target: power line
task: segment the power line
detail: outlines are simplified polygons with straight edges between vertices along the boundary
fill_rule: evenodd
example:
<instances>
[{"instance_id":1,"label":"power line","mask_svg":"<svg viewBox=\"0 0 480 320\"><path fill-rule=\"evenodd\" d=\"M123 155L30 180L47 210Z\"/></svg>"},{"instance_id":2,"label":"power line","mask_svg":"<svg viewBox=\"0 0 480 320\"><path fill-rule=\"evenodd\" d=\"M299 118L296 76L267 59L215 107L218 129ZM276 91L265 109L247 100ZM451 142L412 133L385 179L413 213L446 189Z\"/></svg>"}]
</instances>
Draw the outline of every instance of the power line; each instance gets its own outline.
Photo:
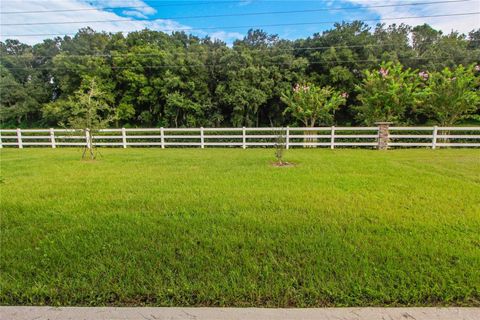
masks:
<instances>
[{"instance_id":1,"label":"power line","mask_svg":"<svg viewBox=\"0 0 480 320\"><path fill-rule=\"evenodd\" d=\"M128 66L109 66L109 68L114 70L131 69L140 69L138 68L147 69L174 68L217 67L224 66L228 66L233 65L230 63L218 63L214 64L190 64L180 65L176 64L166 65L150 65ZM349 63L366 62L379 63L383 61L382 59L353 59L349 60L323 61L314 61L308 62L308 65L319 65L336 64ZM295 64L291 62L268 62L270 63L253 65L241 64L239 65L250 66L264 67L275 66L279 66L283 65L288 66L292 66ZM31 68L27 67L4 67L10 70L50 70L53 68L41 67ZM405 60L431 60L433 58L411 57L409 58L399 58L398 60L404 61ZM438 57L438 60L444 60L444 58Z\"/></svg>"},{"instance_id":2,"label":"power line","mask_svg":"<svg viewBox=\"0 0 480 320\"><path fill-rule=\"evenodd\" d=\"M328 24L336 23L339 21L322 21L318 22L311 22L289 23L268 24L260 25L227 26L210 27L196 28L185 28L169 29L157 30L163 32L194 31L214 30L219 29L237 29L250 28L248 29L257 28L269 27L290 26L313 25ZM390 20L416 19L427 18L448 17L459 16L476 15L480 14L480 10L476 12L459 13L451 14L430 15L420 16L392 17L380 18L374 19L352 20L343 20L343 22L351 23L357 21L370 22ZM42 34L14 34L0 35L0 36L5 37L9 37L50 36L74 35L77 33L44 33ZM131 32L136 30L132 30L130 31L115 31L118 32Z\"/></svg>"},{"instance_id":3,"label":"power line","mask_svg":"<svg viewBox=\"0 0 480 320\"><path fill-rule=\"evenodd\" d=\"M367 48L395 46L397 43L366 43L368 44L348 45L304 47L293 47L289 48L273 47L269 47L262 49L249 49L248 52L264 52L287 51L311 51L329 49L359 48ZM145 57L154 57L164 54L162 53L138 53L134 52L126 53L109 53L87 54L69 54L66 51L60 52L56 55L36 55L31 51L27 53L32 55L33 58L53 58L63 53L68 54L61 57L64 58L72 58L95 57L113 58L120 57L130 57L134 56ZM17 58L30 58L30 56L22 55L8 55L1 55L3 57L7 56ZM223 47L221 48L215 48L207 51L204 53L209 53L222 50L228 47ZM189 52L186 50L185 54L199 54L202 52ZM464 40L468 42L479 42L480 40ZM173 49L178 50L178 47ZM203 45L199 43L200 46Z\"/></svg>"},{"instance_id":4,"label":"power line","mask_svg":"<svg viewBox=\"0 0 480 320\"><path fill-rule=\"evenodd\" d=\"M0 26L9 26L32 25L50 25L73 24L105 23L110 22L137 22L150 21L150 22L161 19L189 19L212 18L224 17L247 16L264 15L283 14L306 13L329 11L350 10L360 10L376 8L398 7L411 6L416 6L436 4L456 3L461 2L467 2L472 0L444 0L440 1L423 2L409 3L393 4L381 5L377 5L358 7L337 7L331 8L311 9L287 11L273 11L263 12L241 13L235 13L215 15L180 16L174 17L149 18L147 19L134 19L128 18L105 20L70 21L44 22L14 23L10 23L0 24Z\"/></svg>"},{"instance_id":5,"label":"power line","mask_svg":"<svg viewBox=\"0 0 480 320\"><path fill-rule=\"evenodd\" d=\"M228 1L213 1L193 2L177 3L154 5L128 6L110 7L92 7L88 8L68 9L39 10L23 11L12 11L0 12L0 14L23 14L36 13L59 12L68 12L91 11L104 10L127 9L152 8L172 7L183 6L192 6L214 4L218 4L239 3L238 0Z\"/></svg>"}]
</instances>

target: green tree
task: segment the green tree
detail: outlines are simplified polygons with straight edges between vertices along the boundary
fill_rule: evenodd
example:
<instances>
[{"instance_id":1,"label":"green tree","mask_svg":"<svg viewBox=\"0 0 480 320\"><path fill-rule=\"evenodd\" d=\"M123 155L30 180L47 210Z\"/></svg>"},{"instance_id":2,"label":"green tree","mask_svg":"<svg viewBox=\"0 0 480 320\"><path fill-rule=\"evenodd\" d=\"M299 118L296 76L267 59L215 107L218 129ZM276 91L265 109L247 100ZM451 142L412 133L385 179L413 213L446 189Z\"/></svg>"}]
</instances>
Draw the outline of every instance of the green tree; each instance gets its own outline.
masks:
<instances>
[{"instance_id":1,"label":"green tree","mask_svg":"<svg viewBox=\"0 0 480 320\"><path fill-rule=\"evenodd\" d=\"M480 106L480 66L472 65L468 67L464 67L460 65L453 70L446 68L439 72L433 72L424 77L426 80L426 85L423 96L423 101L419 109L420 112L428 116L428 118L433 120L441 126L452 126L460 121L471 117L478 113Z\"/></svg>"},{"instance_id":2,"label":"green tree","mask_svg":"<svg viewBox=\"0 0 480 320\"><path fill-rule=\"evenodd\" d=\"M2 97L0 102L3 125L12 126L32 126L45 125L42 122L40 108L42 104L49 102L54 94L55 85L54 87L51 71L51 58L43 55L54 55L56 52L54 48L56 42L51 40L45 40L44 43L38 44L33 47L21 43L17 40L8 40L4 43L0 42L1 72L0 90Z\"/></svg>"},{"instance_id":3,"label":"green tree","mask_svg":"<svg viewBox=\"0 0 480 320\"><path fill-rule=\"evenodd\" d=\"M346 102L347 94L339 92L330 87L319 87L312 84L305 83L303 84L296 84L293 88L293 90L285 92L282 96L282 101L288 106L283 113L291 113L294 118L302 122L307 127L313 127L319 124L332 124L334 119L334 114L337 109Z\"/></svg>"},{"instance_id":4,"label":"green tree","mask_svg":"<svg viewBox=\"0 0 480 320\"><path fill-rule=\"evenodd\" d=\"M27 118L30 114L35 112L35 108L37 105L37 101L30 95L28 93L24 86L16 80L10 72L4 67L0 65L0 117L2 124L10 124L16 126L21 125L26 123Z\"/></svg>"},{"instance_id":5,"label":"green tree","mask_svg":"<svg viewBox=\"0 0 480 320\"><path fill-rule=\"evenodd\" d=\"M423 24L413 28L412 32L413 48L420 54L418 55L423 55L429 48L441 39L442 33L441 31L436 30L427 24Z\"/></svg>"},{"instance_id":6,"label":"green tree","mask_svg":"<svg viewBox=\"0 0 480 320\"><path fill-rule=\"evenodd\" d=\"M259 124L260 120L259 116L261 107L266 103L271 96L274 82L269 76L269 69L261 64L264 64L256 58L250 50L242 48L237 50L230 52L221 59L222 64L219 68L222 75L221 82L216 86L215 94L228 113L227 117L234 126L254 126Z\"/></svg>"},{"instance_id":7,"label":"green tree","mask_svg":"<svg viewBox=\"0 0 480 320\"><path fill-rule=\"evenodd\" d=\"M402 123L407 121L407 112L414 109L418 105L421 100L421 82L417 72L410 69L404 70L401 64L388 62L381 65L380 69L370 71L366 69L362 83L356 86L358 94L357 98L360 103L355 109L357 113L356 118L369 126L377 121L389 121Z\"/></svg>"}]
</instances>

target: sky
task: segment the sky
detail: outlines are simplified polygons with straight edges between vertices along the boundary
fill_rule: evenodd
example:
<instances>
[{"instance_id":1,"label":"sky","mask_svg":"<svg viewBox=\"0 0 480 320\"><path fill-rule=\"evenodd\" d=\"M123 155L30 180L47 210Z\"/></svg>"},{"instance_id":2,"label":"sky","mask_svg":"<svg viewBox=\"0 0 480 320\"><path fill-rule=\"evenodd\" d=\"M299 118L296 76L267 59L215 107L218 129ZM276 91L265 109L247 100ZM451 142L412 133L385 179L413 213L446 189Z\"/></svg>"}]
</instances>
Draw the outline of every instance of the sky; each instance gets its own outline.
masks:
<instances>
[{"instance_id":1,"label":"sky","mask_svg":"<svg viewBox=\"0 0 480 320\"><path fill-rule=\"evenodd\" d=\"M13 38L29 44L34 44L55 36L72 35L80 28L88 26L98 31L117 32L126 32L148 28L154 30L169 32L176 30L194 34L201 37L207 36L224 41L230 44L236 39L241 39L250 28L260 28L272 34L277 34L282 38L291 39L304 38L331 28L334 22L358 20L374 20L365 22L372 26L379 22L390 23L406 23L413 26L426 23L449 34L452 30L467 34L471 30L480 28L480 0L447 0L443 3L428 4L428 2L438 2L443 0L343 0L339 1L327 0L302 0L298 1L286 0L181 0L177 1L149 0L0 0L0 41ZM477 13L470 15L461 15L445 17L421 17L435 15L458 14Z\"/></svg>"}]
</instances>

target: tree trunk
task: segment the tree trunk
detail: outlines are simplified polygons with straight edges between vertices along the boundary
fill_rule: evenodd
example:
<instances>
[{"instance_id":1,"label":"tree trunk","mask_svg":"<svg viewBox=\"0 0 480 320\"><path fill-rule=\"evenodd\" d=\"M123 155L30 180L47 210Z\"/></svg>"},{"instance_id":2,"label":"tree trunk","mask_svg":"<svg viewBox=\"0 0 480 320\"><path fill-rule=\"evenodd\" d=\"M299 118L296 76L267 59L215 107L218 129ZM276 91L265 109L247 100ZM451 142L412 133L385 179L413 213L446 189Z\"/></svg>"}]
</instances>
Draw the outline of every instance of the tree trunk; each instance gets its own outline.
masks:
<instances>
[{"instance_id":1,"label":"tree trunk","mask_svg":"<svg viewBox=\"0 0 480 320\"><path fill-rule=\"evenodd\" d=\"M317 134L317 132L315 131L304 131L304 135L308 137L306 137L304 138L304 142L307 143L315 143L317 142L317 138L313 137L309 137L307 136L312 136ZM314 120L311 124L307 124L307 127L313 128L315 124ZM310 148L314 148L317 146L311 145L307 145L303 147Z\"/></svg>"},{"instance_id":2,"label":"tree trunk","mask_svg":"<svg viewBox=\"0 0 480 320\"><path fill-rule=\"evenodd\" d=\"M83 151L82 155L82 159L85 160L95 160L96 156L96 153L95 148L93 142L93 135L88 129L85 131L89 133L86 133L86 144Z\"/></svg>"}]
</instances>

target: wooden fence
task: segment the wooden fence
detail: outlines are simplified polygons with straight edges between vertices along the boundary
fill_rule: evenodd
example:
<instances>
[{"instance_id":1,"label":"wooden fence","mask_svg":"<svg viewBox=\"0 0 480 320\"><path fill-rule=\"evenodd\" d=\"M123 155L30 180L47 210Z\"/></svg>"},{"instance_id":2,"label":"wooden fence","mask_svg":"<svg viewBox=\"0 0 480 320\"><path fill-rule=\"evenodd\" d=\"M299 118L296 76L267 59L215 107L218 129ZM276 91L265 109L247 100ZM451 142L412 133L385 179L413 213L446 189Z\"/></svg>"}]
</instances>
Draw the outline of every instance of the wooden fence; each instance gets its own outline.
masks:
<instances>
[{"instance_id":1,"label":"wooden fence","mask_svg":"<svg viewBox=\"0 0 480 320\"><path fill-rule=\"evenodd\" d=\"M133 128L103 129L92 132L87 129L0 129L0 147L16 147L20 148L29 147L79 147L86 146L92 134L94 146L115 147L198 147L202 148L209 147L263 147L274 146L279 143L284 144L287 149L295 147L328 147L332 149L339 147L357 147L378 148L381 138L380 133L380 126L368 127L334 127L297 128L272 128L268 127L258 128ZM425 147L434 149L441 147L480 147L480 127L387 127L387 140L383 142L390 148L405 147Z\"/></svg>"}]
</instances>

